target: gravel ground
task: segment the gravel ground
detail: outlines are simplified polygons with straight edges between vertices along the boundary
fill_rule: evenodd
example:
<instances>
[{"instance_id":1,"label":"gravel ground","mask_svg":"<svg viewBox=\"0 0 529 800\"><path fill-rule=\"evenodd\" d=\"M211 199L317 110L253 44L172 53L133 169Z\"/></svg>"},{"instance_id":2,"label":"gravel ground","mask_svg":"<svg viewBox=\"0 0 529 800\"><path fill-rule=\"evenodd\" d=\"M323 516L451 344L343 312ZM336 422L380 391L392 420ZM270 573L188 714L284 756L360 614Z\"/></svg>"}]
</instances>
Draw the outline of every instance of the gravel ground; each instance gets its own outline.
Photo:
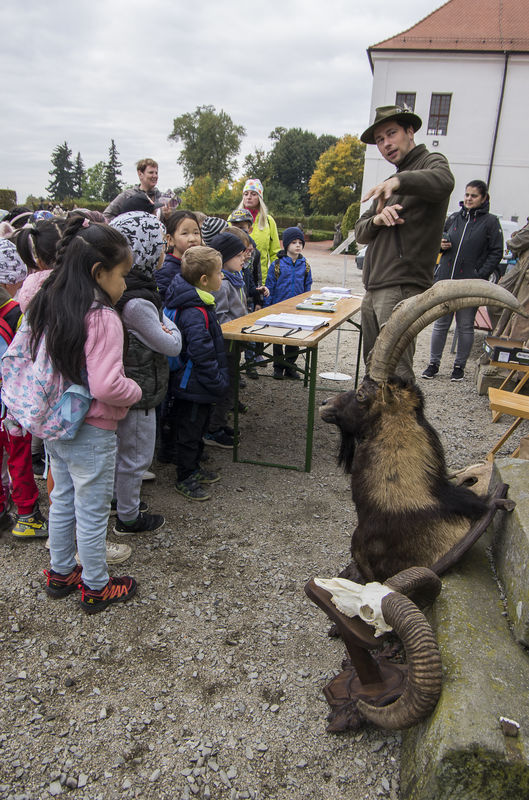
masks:
<instances>
[{"instance_id":1,"label":"gravel ground","mask_svg":"<svg viewBox=\"0 0 529 800\"><path fill-rule=\"evenodd\" d=\"M130 561L112 573L130 572L140 583L136 599L91 617L81 612L76 595L54 601L45 595L42 569L48 565L44 543L18 543L6 532L0 540L3 567L0 580L0 634L2 666L0 728L0 798L34 800L62 794L85 800L188 798L283 800L372 800L399 797L399 736L367 727L360 732L337 735L325 733L327 707L321 689L339 669L344 649L340 641L327 638L327 617L304 597L303 584L312 576L332 577L347 563L350 538L355 520L347 481L335 464L337 430L316 420L312 473L232 463L230 453L210 448L211 466L221 470L222 481L212 487L212 501L193 505L173 491L173 467L153 463L157 481L145 485L143 496L153 511L163 512L167 521L163 531L128 538L133 550ZM249 384L242 397L251 409L241 420L241 456L303 465L306 398L301 386L262 378ZM506 424L491 425L487 399L477 395L471 376L462 383L450 384L451 361L447 353L439 378L422 382L429 417L438 426L451 467L460 467L482 458ZM315 287L342 282L343 258L330 256L323 248L309 247L306 252L313 266ZM357 336L345 331L341 337L338 369L353 374ZM329 336L320 347L319 371L335 370L336 336ZM429 330L420 334L416 358L418 374L428 362ZM360 274L349 258L347 284L359 290ZM323 380L319 397L350 385ZM477 333L475 351L479 354L483 336Z\"/></svg>"}]
</instances>

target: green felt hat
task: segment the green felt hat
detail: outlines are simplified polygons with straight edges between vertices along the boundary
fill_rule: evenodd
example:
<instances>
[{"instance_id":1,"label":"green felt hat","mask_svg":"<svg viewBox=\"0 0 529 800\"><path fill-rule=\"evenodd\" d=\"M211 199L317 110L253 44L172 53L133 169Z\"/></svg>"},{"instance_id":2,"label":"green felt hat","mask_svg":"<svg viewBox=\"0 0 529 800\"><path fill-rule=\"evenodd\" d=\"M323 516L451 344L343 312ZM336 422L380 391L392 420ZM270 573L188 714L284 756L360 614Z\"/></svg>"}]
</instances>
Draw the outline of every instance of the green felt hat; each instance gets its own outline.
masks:
<instances>
[{"instance_id":1,"label":"green felt hat","mask_svg":"<svg viewBox=\"0 0 529 800\"><path fill-rule=\"evenodd\" d=\"M393 105L389 106L376 107L375 121L361 134L361 141L367 144L375 144L374 133L375 127L381 123L387 122L393 120L403 124L407 127L412 127L415 132L422 126L422 120L417 115L410 111L398 106Z\"/></svg>"}]
</instances>

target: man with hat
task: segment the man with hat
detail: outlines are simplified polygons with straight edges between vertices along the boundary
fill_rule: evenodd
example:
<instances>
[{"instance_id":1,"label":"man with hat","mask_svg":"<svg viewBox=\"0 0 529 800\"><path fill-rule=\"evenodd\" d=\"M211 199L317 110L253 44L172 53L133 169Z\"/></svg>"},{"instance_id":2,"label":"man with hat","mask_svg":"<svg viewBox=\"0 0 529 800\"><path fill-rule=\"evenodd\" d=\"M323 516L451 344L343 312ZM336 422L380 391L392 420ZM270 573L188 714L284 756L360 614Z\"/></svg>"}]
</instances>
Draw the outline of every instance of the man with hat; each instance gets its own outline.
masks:
<instances>
[{"instance_id":1,"label":"man with hat","mask_svg":"<svg viewBox=\"0 0 529 800\"><path fill-rule=\"evenodd\" d=\"M363 353L365 362L382 325L387 321L395 305L403 299L421 293L432 285L434 270L450 196L454 186L454 179L447 160L441 153L430 153L424 144L416 145L413 134L422 126L422 120L415 114L398 106L377 107L374 122L361 135L362 142L376 146L383 157L396 167L396 173L368 191L361 201L373 200L371 207L361 216L355 227L356 242L368 245L363 268L363 280L366 291L362 304ZM413 367L414 344L410 344L395 370L402 378L414 380Z\"/></svg>"}]
</instances>

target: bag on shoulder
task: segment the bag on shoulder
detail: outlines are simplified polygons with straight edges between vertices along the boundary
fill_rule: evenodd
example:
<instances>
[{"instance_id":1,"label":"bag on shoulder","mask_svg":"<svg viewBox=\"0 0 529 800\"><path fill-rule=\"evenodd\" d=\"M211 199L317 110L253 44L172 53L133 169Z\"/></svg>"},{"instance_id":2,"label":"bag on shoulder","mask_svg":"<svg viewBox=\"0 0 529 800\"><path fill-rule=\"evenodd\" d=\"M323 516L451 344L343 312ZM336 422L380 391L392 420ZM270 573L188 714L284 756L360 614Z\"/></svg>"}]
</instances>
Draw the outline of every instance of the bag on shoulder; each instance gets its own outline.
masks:
<instances>
[{"instance_id":1,"label":"bag on shoulder","mask_svg":"<svg viewBox=\"0 0 529 800\"><path fill-rule=\"evenodd\" d=\"M71 383L64 379L54 368L45 347L44 336L39 344L35 359L31 356L31 330L25 318L2 359L2 402L6 409L3 425L6 430L13 435L20 435L22 429L44 440L73 439L83 422L91 404L92 396L86 386Z\"/></svg>"}]
</instances>

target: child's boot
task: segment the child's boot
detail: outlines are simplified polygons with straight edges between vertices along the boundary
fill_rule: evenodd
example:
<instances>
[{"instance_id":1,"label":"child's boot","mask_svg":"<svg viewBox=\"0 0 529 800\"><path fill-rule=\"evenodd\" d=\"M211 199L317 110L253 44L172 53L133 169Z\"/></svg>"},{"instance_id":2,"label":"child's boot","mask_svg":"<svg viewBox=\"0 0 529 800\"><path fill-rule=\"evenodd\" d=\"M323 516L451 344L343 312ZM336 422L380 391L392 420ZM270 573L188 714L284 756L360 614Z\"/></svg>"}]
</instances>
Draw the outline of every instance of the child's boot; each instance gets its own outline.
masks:
<instances>
[{"instance_id":1,"label":"child's boot","mask_svg":"<svg viewBox=\"0 0 529 800\"><path fill-rule=\"evenodd\" d=\"M18 514L15 525L12 529L12 534L17 538L26 540L35 539L43 539L48 537L48 525L47 521L42 515L37 501L32 511L28 514L24 515Z\"/></svg>"},{"instance_id":2,"label":"child's boot","mask_svg":"<svg viewBox=\"0 0 529 800\"><path fill-rule=\"evenodd\" d=\"M104 610L108 605L120 602L125 602L135 595L137 588L137 584L134 578L127 576L120 577L110 577L108 583L100 590L95 590L91 589L83 583L80 584L81 592L81 598L80 605L87 613L92 614L97 613Z\"/></svg>"},{"instance_id":3,"label":"child's boot","mask_svg":"<svg viewBox=\"0 0 529 800\"><path fill-rule=\"evenodd\" d=\"M81 580L82 566L77 566L67 575L63 575L47 568L43 571L47 579L45 590L48 595L54 598L61 598L65 597L74 591L79 587Z\"/></svg>"}]
</instances>

